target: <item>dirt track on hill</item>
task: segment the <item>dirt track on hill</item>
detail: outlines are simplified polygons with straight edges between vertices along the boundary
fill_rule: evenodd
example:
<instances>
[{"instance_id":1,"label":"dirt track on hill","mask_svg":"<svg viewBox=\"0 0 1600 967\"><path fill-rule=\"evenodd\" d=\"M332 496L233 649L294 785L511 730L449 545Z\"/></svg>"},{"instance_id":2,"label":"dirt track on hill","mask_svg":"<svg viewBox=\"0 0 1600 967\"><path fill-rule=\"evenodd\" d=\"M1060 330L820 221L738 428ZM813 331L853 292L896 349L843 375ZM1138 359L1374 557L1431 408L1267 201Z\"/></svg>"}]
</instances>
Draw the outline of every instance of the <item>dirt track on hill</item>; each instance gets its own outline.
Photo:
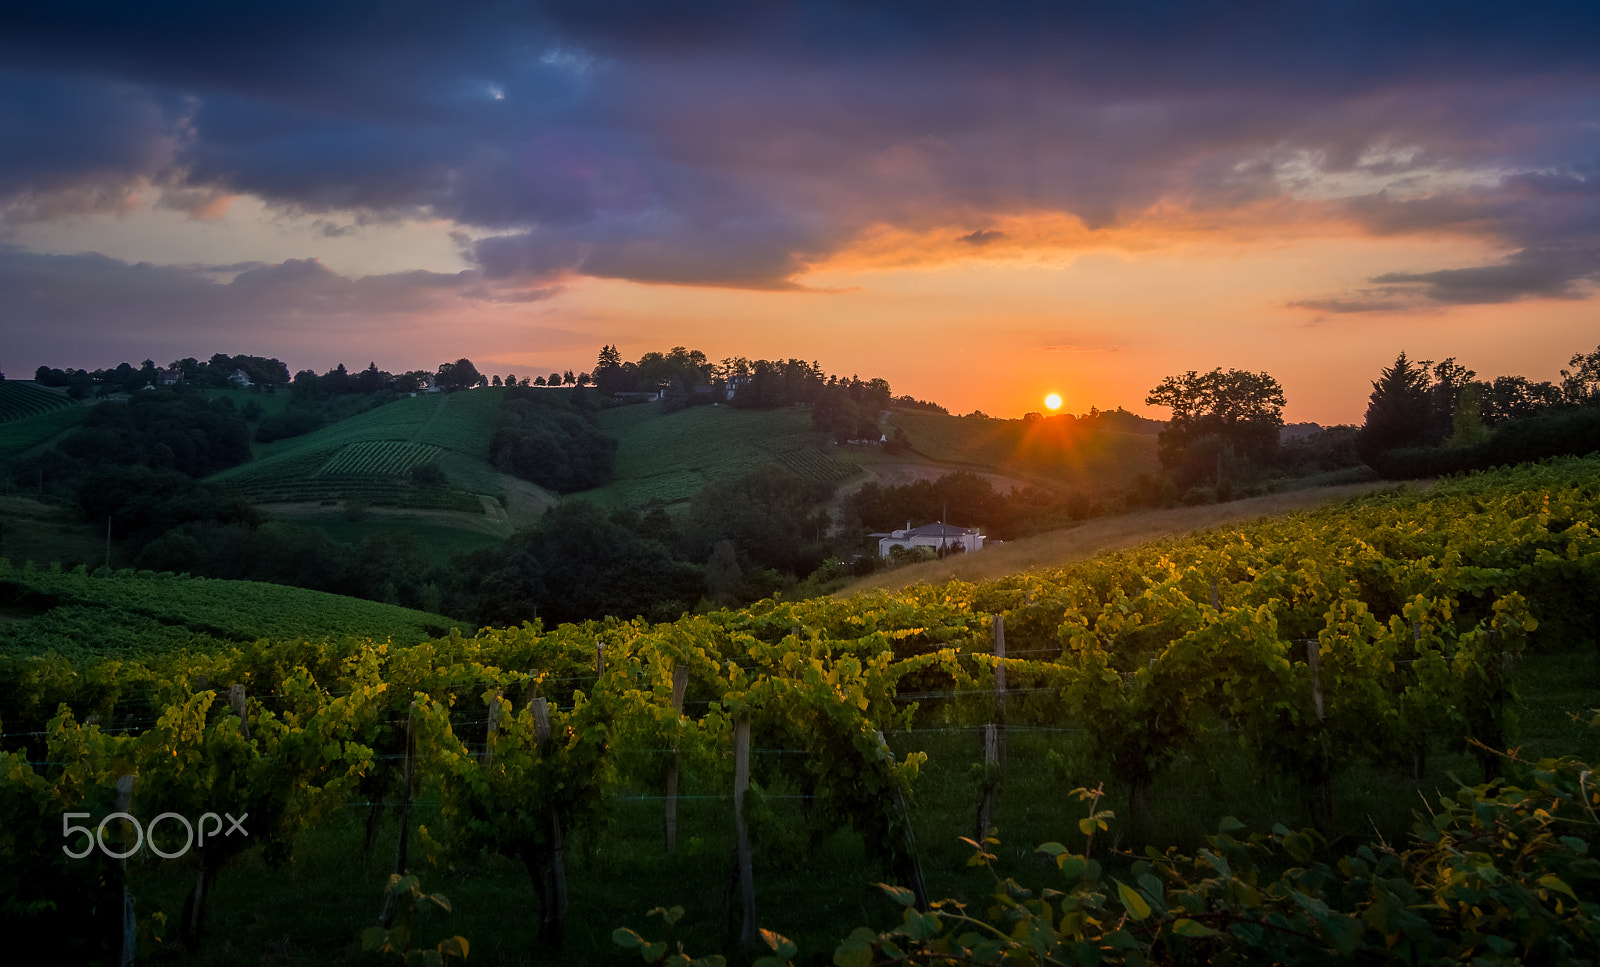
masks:
<instances>
[{"instance_id":1,"label":"dirt track on hill","mask_svg":"<svg viewBox=\"0 0 1600 967\"><path fill-rule=\"evenodd\" d=\"M1097 554L1225 525L1319 507L1348 497L1396 486L1390 482L1381 481L1297 490L1219 504L1146 511L1090 520L1081 525L984 548L981 552L960 555L873 574L837 592L835 597L845 597L871 589L893 590L916 584L935 584L950 580L979 581L1036 569L1059 567L1092 557Z\"/></svg>"}]
</instances>

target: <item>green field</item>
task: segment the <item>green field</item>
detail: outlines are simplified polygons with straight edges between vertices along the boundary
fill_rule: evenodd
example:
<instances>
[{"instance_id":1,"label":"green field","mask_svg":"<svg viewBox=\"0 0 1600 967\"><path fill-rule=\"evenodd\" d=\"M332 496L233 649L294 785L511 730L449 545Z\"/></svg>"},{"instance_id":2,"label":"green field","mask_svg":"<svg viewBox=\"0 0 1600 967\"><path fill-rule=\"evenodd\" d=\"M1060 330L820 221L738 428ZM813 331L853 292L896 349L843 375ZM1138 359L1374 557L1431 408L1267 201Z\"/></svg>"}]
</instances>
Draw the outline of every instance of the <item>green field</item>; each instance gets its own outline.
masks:
<instances>
[{"instance_id":1,"label":"green field","mask_svg":"<svg viewBox=\"0 0 1600 967\"><path fill-rule=\"evenodd\" d=\"M36 386L30 382L0 380L0 424L78 405L65 395Z\"/></svg>"},{"instance_id":2,"label":"green field","mask_svg":"<svg viewBox=\"0 0 1600 967\"><path fill-rule=\"evenodd\" d=\"M444 634L462 623L437 615L338 595L257 582L208 579L145 571L68 569L57 566L16 565L0 557L0 650L34 654L52 650L78 659L113 654L120 656L151 656L177 649L206 649L265 638L287 639L356 636L410 643Z\"/></svg>"},{"instance_id":3,"label":"green field","mask_svg":"<svg viewBox=\"0 0 1600 967\"><path fill-rule=\"evenodd\" d=\"M611 507L636 506L655 501L670 505L683 502L710 482L734 478L763 465L778 463L810 479L831 483L857 473L856 469L824 453L822 435L812 426L809 408L795 407L773 410L742 410L727 406L701 406L663 415L656 406L636 405L605 410L597 416L602 429L619 440L615 477L609 485L585 492L580 496Z\"/></svg>"},{"instance_id":4,"label":"green field","mask_svg":"<svg viewBox=\"0 0 1600 967\"><path fill-rule=\"evenodd\" d=\"M318 503L362 500L376 505L477 513L483 512L477 493L498 496L504 491L503 479L487 463L495 413L504 394L497 388L450 394L426 394L390 403L312 433L260 446L256 460L210 477L211 482L234 489L261 503ZM417 464L436 461L451 482L448 488L417 487L405 475Z\"/></svg>"},{"instance_id":5,"label":"green field","mask_svg":"<svg viewBox=\"0 0 1600 967\"><path fill-rule=\"evenodd\" d=\"M70 403L66 406L19 418L0 421L0 461L8 461L16 459L82 423L89 413L88 407ZM4 381L0 386L13 385L8 381Z\"/></svg>"},{"instance_id":6,"label":"green field","mask_svg":"<svg viewBox=\"0 0 1600 967\"><path fill-rule=\"evenodd\" d=\"M1122 490L1140 473L1152 473L1159 469L1155 436L1103 431L1070 432L1047 420L1035 423L967 416L957 417L924 410L893 410L888 423L905 431L915 453L931 460L976 470L991 470L1047 486L1068 486L1100 494Z\"/></svg>"},{"instance_id":7,"label":"green field","mask_svg":"<svg viewBox=\"0 0 1600 967\"><path fill-rule=\"evenodd\" d=\"M609 485L583 493L584 497L607 506L636 506L655 501L670 505L682 503L711 481L735 477L762 465L779 464L803 477L830 485L845 482L887 460L897 466L924 464L934 476L963 469L999 474L1049 488L1068 486L1100 494L1123 490L1136 475L1158 470L1154 436L1107 432L1063 433L1051 425L955 416L919 410L893 410L886 425L906 430L913 451L890 455L875 447L835 447L812 424L808 407L747 411L726 406L703 406L663 415L656 406L638 405L605 410L598 417L601 427L619 440L615 478Z\"/></svg>"}]
</instances>

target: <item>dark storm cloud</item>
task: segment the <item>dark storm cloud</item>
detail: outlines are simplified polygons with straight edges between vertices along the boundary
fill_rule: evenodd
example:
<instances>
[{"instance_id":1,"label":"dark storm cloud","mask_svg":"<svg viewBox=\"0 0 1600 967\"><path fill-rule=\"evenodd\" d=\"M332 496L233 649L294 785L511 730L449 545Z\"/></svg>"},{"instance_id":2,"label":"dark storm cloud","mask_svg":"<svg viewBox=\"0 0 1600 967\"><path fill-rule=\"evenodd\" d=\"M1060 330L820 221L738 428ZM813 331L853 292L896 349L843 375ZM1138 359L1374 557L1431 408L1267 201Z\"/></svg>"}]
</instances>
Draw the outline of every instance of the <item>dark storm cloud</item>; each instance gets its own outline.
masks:
<instances>
[{"instance_id":1,"label":"dark storm cloud","mask_svg":"<svg viewBox=\"0 0 1600 967\"><path fill-rule=\"evenodd\" d=\"M548 296L550 291L486 283L477 272L446 274L418 271L354 278L339 275L315 260L206 266L158 266L145 263L132 264L96 254L46 255L0 246L0 332L5 333L6 366L31 369L42 363L61 365L50 349L66 344L136 359L162 348L181 355L193 354L194 346L217 340L259 339L262 333L305 327L333 337L376 332L392 336L399 324L423 325L433 310L458 308L465 299L483 302L528 301Z\"/></svg>"},{"instance_id":2,"label":"dark storm cloud","mask_svg":"<svg viewBox=\"0 0 1600 967\"><path fill-rule=\"evenodd\" d=\"M1479 236L1510 246L1520 246L1498 261L1483 265L1388 272L1367 280L1385 289L1382 298L1356 293L1293 301L1291 307L1339 313L1384 312L1429 305L1494 304L1529 298L1579 299L1591 293L1589 284L1600 280L1600 167L1592 164L1557 170L1512 174L1489 184L1444 195L1402 200L1382 194L1351 199L1345 209L1372 232L1386 235L1446 231Z\"/></svg>"},{"instance_id":3,"label":"dark storm cloud","mask_svg":"<svg viewBox=\"0 0 1600 967\"><path fill-rule=\"evenodd\" d=\"M291 209L376 220L422 216L452 219L479 240L470 247L488 278L537 280L575 273L650 282L778 288L873 225L937 230L1035 213L1072 213L1091 228L1111 227L1161 201L1204 211L1283 197L1282 161L1298 152L1317 157L1321 169L1402 178L1431 164L1501 167L1511 173L1495 193L1448 190L1354 200L1350 213L1375 233L1470 232L1526 252L1575 252L1599 237L1589 166L1600 156L1592 106L1600 78L1600 7L1586 4L1388 3L1295 4L1158 2L1106 4L628 2L461 6L424 2L292 3L38 3L0 13L0 122L9 150L0 156L0 201L15 219L113 206L141 179L163 187L169 206L198 212L218 193L247 193ZM1420 298L1448 301L1513 289L1427 271L1401 271ZM1573 291L1523 263L1506 263L1529 293ZM1369 155L1382 144L1419 147L1421 154Z\"/></svg>"},{"instance_id":4,"label":"dark storm cloud","mask_svg":"<svg viewBox=\"0 0 1600 967\"><path fill-rule=\"evenodd\" d=\"M1438 303L1500 303L1528 297L1577 298L1586 295L1579 283L1600 279L1600 248L1575 246L1549 249L1525 249L1496 264L1474 267L1445 269L1426 272L1397 272L1384 274L1372 279L1376 284L1417 286L1424 297Z\"/></svg>"},{"instance_id":5,"label":"dark storm cloud","mask_svg":"<svg viewBox=\"0 0 1600 967\"><path fill-rule=\"evenodd\" d=\"M12 218L50 217L63 208L82 210L115 209L124 190L135 179L156 175L171 163L179 134L175 98L162 98L135 84L69 77L35 77L13 70L0 70L0 136L6 147L0 151L0 209Z\"/></svg>"}]
</instances>

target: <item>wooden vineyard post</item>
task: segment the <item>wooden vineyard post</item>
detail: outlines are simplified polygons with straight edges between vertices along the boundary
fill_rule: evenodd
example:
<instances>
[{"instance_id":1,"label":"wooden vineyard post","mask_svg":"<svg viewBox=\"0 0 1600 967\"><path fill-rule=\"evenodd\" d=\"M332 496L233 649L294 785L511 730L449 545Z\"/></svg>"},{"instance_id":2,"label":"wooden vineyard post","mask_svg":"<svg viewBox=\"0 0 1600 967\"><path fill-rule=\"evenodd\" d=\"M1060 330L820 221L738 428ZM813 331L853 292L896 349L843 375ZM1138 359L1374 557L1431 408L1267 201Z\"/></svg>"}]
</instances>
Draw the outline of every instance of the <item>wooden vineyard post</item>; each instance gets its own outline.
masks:
<instances>
[{"instance_id":1,"label":"wooden vineyard post","mask_svg":"<svg viewBox=\"0 0 1600 967\"><path fill-rule=\"evenodd\" d=\"M493 761L493 743L498 731L501 708L500 703L503 696L503 689L497 688L489 702L487 714L485 748L483 762L485 766L491 765Z\"/></svg>"},{"instance_id":2,"label":"wooden vineyard post","mask_svg":"<svg viewBox=\"0 0 1600 967\"><path fill-rule=\"evenodd\" d=\"M677 838L677 801L681 760L677 740L674 739L671 759L669 763L666 779L664 824L665 852L675 853ZM671 704L675 712L681 716L688 680L688 668L680 665L674 667Z\"/></svg>"},{"instance_id":3,"label":"wooden vineyard post","mask_svg":"<svg viewBox=\"0 0 1600 967\"><path fill-rule=\"evenodd\" d=\"M240 719L239 731L242 736L249 739L249 729L247 720L246 687L240 683L231 686L229 696L230 706Z\"/></svg>"},{"instance_id":4,"label":"wooden vineyard post","mask_svg":"<svg viewBox=\"0 0 1600 967\"><path fill-rule=\"evenodd\" d=\"M564 922L568 907L568 896L564 868L561 821L557 810L552 804L545 808L548 829L541 886L542 921L541 932L546 943L558 951L564 947ZM534 714L536 739L542 755L548 753L551 731L547 698L535 697L530 704Z\"/></svg>"},{"instance_id":5,"label":"wooden vineyard post","mask_svg":"<svg viewBox=\"0 0 1600 967\"><path fill-rule=\"evenodd\" d=\"M1309 638L1306 642L1307 662L1311 674L1313 704L1318 725L1317 774L1317 798L1314 810L1314 821L1320 832L1327 836L1332 833L1332 782L1330 756L1326 737L1322 727L1325 721L1323 696L1320 678L1320 646L1317 640Z\"/></svg>"},{"instance_id":6,"label":"wooden vineyard post","mask_svg":"<svg viewBox=\"0 0 1600 967\"><path fill-rule=\"evenodd\" d=\"M408 861L409 831L412 805L414 773L414 733L415 701L408 708L402 765L403 796L399 816L399 834L396 851L394 873L404 875ZM385 900L379 919L380 925L387 929L392 923L397 910L397 902L394 893L386 893Z\"/></svg>"},{"instance_id":7,"label":"wooden vineyard post","mask_svg":"<svg viewBox=\"0 0 1600 967\"><path fill-rule=\"evenodd\" d=\"M750 745L751 729L748 715L742 715L735 724L735 769L733 795L736 836L736 853L737 875L741 896L742 921L739 942L742 947L753 947L756 939L756 920L752 857L747 824L744 812L744 798L750 784Z\"/></svg>"},{"instance_id":8,"label":"wooden vineyard post","mask_svg":"<svg viewBox=\"0 0 1600 967\"><path fill-rule=\"evenodd\" d=\"M997 716L996 724L1001 728L998 734L998 749L1000 764L1004 766L1005 750L1004 726L1006 719L1006 670L1003 660L1006 656L1005 627L1003 614L995 614L993 620L994 654L997 660L995 674L995 689Z\"/></svg>"},{"instance_id":9,"label":"wooden vineyard post","mask_svg":"<svg viewBox=\"0 0 1600 967\"><path fill-rule=\"evenodd\" d=\"M596 653L596 675L597 679L602 678L605 672L605 647L604 643L600 641L596 641L595 645Z\"/></svg>"},{"instance_id":10,"label":"wooden vineyard post","mask_svg":"<svg viewBox=\"0 0 1600 967\"><path fill-rule=\"evenodd\" d=\"M917 908L925 911L929 909L929 896L914 829L904 793L897 781L890 777L894 789L895 805L902 830L900 849L901 857L899 874L909 881L908 885L915 895ZM877 730L877 735L887 765L892 769L894 756L881 731Z\"/></svg>"},{"instance_id":11,"label":"wooden vineyard post","mask_svg":"<svg viewBox=\"0 0 1600 967\"><path fill-rule=\"evenodd\" d=\"M134 967L137 946L137 932L134 899L126 886L126 856L119 861L119 877L122 881L121 928L120 934L121 942L120 967ZM116 812L129 814L135 781L135 775L118 776Z\"/></svg>"},{"instance_id":12,"label":"wooden vineyard post","mask_svg":"<svg viewBox=\"0 0 1600 967\"><path fill-rule=\"evenodd\" d=\"M1209 584L1209 601L1210 605L1213 610L1220 610L1219 606L1220 602L1218 583L1215 577L1211 577Z\"/></svg>"},{"instance_id":13,"label":"wooden vineyard post","mask_svg":"<svg viewBox=\"0 0 1600 967\"><path fill-rule=\"evenodd\" d=\"M996 705L996 722L986 725L984 735L984 766L980 801L977 817L977 840L981 845L993 823L993 809L1003 773L1006 754L1004 727L1006 708L1005 637L1003 614L995 614L992 619L996 662L994 682Z\"/></svg>"}]
</instances>

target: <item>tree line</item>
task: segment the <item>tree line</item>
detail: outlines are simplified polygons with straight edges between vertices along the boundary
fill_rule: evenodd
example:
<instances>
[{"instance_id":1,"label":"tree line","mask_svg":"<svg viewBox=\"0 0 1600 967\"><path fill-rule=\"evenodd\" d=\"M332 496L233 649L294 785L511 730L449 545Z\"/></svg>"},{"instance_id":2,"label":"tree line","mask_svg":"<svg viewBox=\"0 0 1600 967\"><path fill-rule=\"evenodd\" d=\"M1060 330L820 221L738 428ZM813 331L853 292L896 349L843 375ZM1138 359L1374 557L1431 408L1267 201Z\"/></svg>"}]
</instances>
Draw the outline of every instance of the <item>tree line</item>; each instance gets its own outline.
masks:
<instances>
[{"instance_id":1,"label":"tree line","mask_svg":"<svg viewBox=\"0 0 1600 967\"><path fill-rule=\"evenodd\" d=\"M253 384L273 389L289 382L288 366L275 358L217 353L204 363L192 357L173 361L166 368L158 368L152 359L145 359L137 368L125 361L114 367L87 371L83 369L59 369L41 365L35 372L34 379L39 385L66 388L69 396L76 399L120 393L131 393L163 386L180 384L206 388L221 388L230 385L230 377L242 371Z\"/></svg>"},{"instance_id":2,"label":"tree line","mask_svg":"<svg viewBox=\"0 0 1600 967\"><path fill-rule=\"evenodd\" d=\"M1281 386L1270 374L1220 369L1169 376L1150 391L1145 403L1168 408L1172 416L1159 436L1158 451L1166 479L1142 482L1140 495L1148 502L1170 501L1175 494L1206 485L1220 496L1273 472L1307 473L1364 465L1385 477L1430 475L1593 450L1600 446L1600 351L1573 354L1558 383L1508 375L1485 381L1451 357L1440 362L1411 360L1404 352L1375 379L1361 427L1333 427L1285 444L1280 440L1285 399Z\"/></svg>"}]
</instances>

